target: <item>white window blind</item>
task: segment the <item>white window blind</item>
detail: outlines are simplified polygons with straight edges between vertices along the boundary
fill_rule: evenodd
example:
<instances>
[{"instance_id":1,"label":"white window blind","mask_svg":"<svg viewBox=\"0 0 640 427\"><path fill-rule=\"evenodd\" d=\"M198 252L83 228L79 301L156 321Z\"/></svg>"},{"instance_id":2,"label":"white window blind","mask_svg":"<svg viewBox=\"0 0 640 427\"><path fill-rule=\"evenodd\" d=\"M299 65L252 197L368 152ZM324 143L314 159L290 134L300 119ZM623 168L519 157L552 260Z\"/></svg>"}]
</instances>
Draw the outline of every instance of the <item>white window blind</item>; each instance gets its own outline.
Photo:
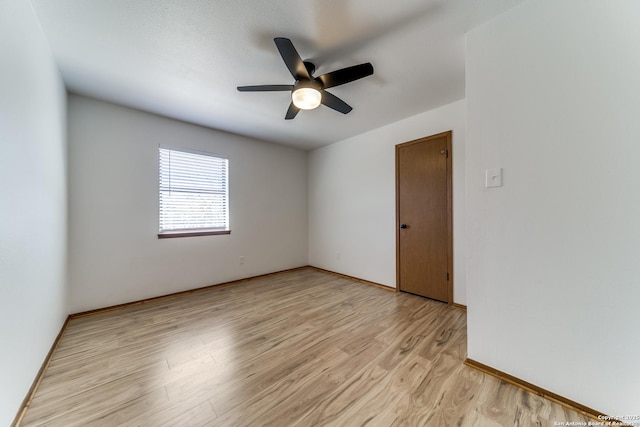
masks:
<instances>
[{"instance_id":1,"label":"white window blind","mask_svg":"<svg viewBox=\"0 0 640 427\"><path fill-rule=\"evenodd\" d=\"M228 159L211 154L174 150L176 149L159 148L159 216L160 220L159 229L160 233L175 231L203 231L228 230Z\"/></svg>"}]
</instances>

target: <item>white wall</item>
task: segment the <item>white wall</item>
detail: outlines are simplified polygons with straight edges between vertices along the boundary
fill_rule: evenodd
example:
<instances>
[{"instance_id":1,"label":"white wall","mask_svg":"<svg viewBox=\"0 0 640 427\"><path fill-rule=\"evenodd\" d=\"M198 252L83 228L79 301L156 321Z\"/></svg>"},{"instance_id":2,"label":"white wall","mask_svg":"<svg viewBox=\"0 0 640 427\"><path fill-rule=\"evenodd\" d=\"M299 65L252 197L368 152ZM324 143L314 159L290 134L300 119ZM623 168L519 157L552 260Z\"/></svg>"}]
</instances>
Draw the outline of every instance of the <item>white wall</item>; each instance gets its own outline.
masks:
<instances>
[{"instance_id":1,"label":"white wall","mask_svg":"<svg viewBox=\"0 0 640 427\"><path fill-rule=\"evenodd\" d=\"M16 0L2 0L0 7L0 150L0 287L0 425L9 425L15 417L20 405L63 324L67 314L67 212L65 130L66 94L48 47L29 2Z\"/></svg>"},{"instance_id":2,"label":"white wall","mask_svg":"<svg viewBox=\"0 0 640 427\"><path fill-rule=\"evenodd\" d=\"M71 312L78 312L291 268L307 265L306 152L216 131L72 94L69 99L70 219L70 244ZM183 147L222 154L230 158L230 218L231 234L182 238L158 239L158 144L174 147ZM245 256L245 265L240 265L239 256Z\"/></svg>"},{"instance_id":3,"label":"white wall","mask_svg":"<svg viewBox=\"0 0 640 427\"><path fill-rule=\"evenodd\" d=\"M466 305L465 228L464 209L465 104L462 100L403 120L386 126L310 152L309 157L309 263L315 266L393 287L396 287L396 254L395 145L419 138L453 129L452 151L453 155L454 265L454 302Z\"/></svg>"},{"instance_id":4,"label":"white wall","mask_svg":"<svg viewBox=\"0 0 640 427\"><path fill-rule=\"evenodd\" d=\"M527 2L470 33L467 42L467 128L468 348L469 357L610 415L640 414L640 371L637 358L640 351L640 167L640 56L637 49L640 38L640 1L538 0ZM484 189L484 168L504 167L505 184L502 188Z\"/></svg>"}]
</instances>

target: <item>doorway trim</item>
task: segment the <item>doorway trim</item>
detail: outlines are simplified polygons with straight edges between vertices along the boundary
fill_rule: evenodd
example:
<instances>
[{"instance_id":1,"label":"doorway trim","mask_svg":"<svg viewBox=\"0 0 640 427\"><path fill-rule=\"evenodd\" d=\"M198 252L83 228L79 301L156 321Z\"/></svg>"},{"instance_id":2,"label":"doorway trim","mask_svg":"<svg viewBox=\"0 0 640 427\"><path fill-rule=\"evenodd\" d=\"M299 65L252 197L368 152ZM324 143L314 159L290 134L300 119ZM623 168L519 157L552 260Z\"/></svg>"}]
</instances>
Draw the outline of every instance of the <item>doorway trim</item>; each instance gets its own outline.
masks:
<instances>
[{"instance_id":1,"label":"doorway trim","mask_svg":"<svg viewBox=\"0 0 640 427\"><path fill-rule=\"evenodd\" d=\"M448 131L394 145L395 147L395 168L396 190L396 292L402 291L401 287L400 268L400 211L399 188L400 184L399 175L399 149L406 146L444 137L446 140L446 167L447 227L447 266L448 276L447 285L448 305L454 305L453 291L454 287L453 254L453 206L452 202L453 198L452 165L453 152L452 151L452 137L453 131Z\"/></svg>"}]
</instances>

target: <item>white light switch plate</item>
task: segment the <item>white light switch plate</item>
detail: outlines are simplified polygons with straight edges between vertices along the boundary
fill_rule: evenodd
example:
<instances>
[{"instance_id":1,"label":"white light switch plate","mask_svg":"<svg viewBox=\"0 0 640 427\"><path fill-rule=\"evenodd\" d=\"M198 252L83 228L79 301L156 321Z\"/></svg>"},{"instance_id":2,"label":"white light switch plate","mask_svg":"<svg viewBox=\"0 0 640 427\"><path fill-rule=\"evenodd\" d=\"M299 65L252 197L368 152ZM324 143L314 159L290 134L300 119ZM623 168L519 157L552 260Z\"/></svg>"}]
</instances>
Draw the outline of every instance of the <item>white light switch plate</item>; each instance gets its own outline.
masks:
<instances>
[{"instance_id":1,"label":"white light switch plate","mask_svg":"<svg viewBox=\"0 0 640 427\"><path fill-rule=\"evenodd\" d=\"M502 179L502 168L497 168L493 169L488 169L485 171L486 177L485 175L486 180L485 184L486 188L499 187L503 186Z\"/></svg>"}]
</instances>

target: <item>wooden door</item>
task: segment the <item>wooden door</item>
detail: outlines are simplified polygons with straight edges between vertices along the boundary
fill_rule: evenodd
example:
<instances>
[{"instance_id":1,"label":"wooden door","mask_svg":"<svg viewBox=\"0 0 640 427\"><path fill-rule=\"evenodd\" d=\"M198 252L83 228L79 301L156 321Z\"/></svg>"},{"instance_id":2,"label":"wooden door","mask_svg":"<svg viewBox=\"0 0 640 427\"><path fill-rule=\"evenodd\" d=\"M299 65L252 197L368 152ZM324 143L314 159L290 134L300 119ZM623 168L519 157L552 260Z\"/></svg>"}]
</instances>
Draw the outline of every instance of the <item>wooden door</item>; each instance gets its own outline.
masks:
<instances>
[{"instance_id":1,"label":"wooden door","mask_svg":"<svg viewBox=\"0 0 640 427\"><path fill-rule=\"evenodd\" d=\"M451 131L396 145L397 251L397 281L399 290L415 294L453 304L452 251L451 160Z\"/></svg>"}]
</instances>

